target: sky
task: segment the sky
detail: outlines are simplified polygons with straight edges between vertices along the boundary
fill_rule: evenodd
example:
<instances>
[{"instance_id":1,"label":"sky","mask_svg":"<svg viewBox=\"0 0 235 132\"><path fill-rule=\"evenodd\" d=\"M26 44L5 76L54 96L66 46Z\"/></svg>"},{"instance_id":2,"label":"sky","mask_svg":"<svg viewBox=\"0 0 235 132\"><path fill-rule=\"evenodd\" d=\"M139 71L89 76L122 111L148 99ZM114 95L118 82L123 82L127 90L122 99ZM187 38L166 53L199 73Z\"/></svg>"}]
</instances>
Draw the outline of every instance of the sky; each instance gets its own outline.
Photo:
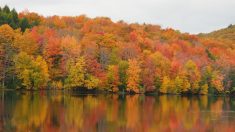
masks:
<instances>
[{"instance_id":1,"label":"sky","mask_svg":"<svg viewBox=\"0 0 235 132\"><path fill-rule=\"evenodd\" d=\"M123 20L128 23L136 23L144 24L142 23L161 25L164 29L169 27L178 30L182 32L186 32L194 34L201 33L206 33L226 27L231 24L235 24L235 0L0 0L0 6L3 6L7 4L10 8L14 8L18 11L22 11L26 9L30 11L39 13L40 15L47 16L57 15L62 16L78 16L84 14L92 18L100 16L110 17L114 21Z\"/></svg>"}]
</instances>

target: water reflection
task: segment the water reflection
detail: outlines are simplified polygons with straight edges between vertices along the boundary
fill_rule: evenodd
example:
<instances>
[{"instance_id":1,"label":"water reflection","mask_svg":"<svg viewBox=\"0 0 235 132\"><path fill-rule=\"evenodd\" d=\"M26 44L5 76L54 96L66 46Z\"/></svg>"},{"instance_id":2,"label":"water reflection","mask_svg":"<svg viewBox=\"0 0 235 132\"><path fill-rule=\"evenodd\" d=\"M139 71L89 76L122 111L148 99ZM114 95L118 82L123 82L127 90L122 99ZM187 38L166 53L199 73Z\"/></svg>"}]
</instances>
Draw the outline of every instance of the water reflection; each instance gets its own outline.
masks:
<instances>
[{"instance_id":1,"label":"water reflection","mask_svg":"<svg viewBox=\"0 0 235 132\"><path fill-rule=\"evenodd\" d=\"M165 96L148 96L138 95L130 96L108 95L84 95L56 92L47 92L27 92L23 93L17 92L7 92L3 95L1 92L0 107L0 131L47 131L51 132L56 131L132 131L210 131L235 131L235 100L227 97L209 97L205 96L195 97Z\"/></svg>"}]
</instances>

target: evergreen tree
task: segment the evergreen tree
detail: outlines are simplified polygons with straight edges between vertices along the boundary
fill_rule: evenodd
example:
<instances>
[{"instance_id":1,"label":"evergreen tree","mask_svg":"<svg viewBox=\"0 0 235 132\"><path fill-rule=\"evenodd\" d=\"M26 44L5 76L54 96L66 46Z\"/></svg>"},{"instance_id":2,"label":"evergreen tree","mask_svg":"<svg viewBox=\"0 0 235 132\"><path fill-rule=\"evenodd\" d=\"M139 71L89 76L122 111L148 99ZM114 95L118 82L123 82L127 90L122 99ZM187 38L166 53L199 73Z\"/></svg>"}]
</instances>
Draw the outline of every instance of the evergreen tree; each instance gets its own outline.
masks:
<instances>
[{"instance_id":1,"label":"evergreen tree","mask_svg":"<svg viewBox=\"0 0 235 132\"><path fill-rule=\"evenodd\" d=\"M25 18L23 18L20 20L19 27L22 29L20 30L24 32L26 29L27 28L31 27L30 26L28 20Z\"/></svg>"}]
</instances>

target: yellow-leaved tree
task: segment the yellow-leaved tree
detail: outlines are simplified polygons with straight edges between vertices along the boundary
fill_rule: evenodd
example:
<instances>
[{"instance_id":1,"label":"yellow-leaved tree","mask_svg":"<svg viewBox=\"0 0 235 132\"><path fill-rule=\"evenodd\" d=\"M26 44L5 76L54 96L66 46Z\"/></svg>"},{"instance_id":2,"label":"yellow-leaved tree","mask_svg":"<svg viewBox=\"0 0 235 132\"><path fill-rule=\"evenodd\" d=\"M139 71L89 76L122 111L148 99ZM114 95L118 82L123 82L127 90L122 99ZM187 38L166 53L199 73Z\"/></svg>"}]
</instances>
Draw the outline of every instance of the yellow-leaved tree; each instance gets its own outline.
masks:
<instances>
[{"instance_id":1,"label":"yellow-leaved tree","mask_svg":"<svg viewBox=\"0 0 235 132\"><path fill-rule=\"evenodd\" d=\"M141 69L137 60L135 59L130 59L129 61L128 59L129 68L128 66L127 73L127 91L130 91L128 92L132 91L136 93L137 93L144 92L140 90L140 85L139 85L141 80L140 79L140 75Z\"/></svg>"},{"instance_id":2,"label":"yellow-leaved tree","mask_svg":"<svg viewBox=\"0 0 235 132\"><path fill-rule=\"evenodd\" d=\"M30 30L26 30L23 34L17 34L15 38L13 46L20 52L24 52L28 54L28 55L32 55L36 54L37 51L39 47L39 43L38 45L35 39L29 31Z\"/></svg>"},{"instance_id":3,"label":"yellow-leaved tree","mask_svg":"<svg viewBox=\"0 0 235 132\"><path fill-rule=\"evenodd\" d=\"M118 90L118 85L120 84L119 77L118 67L115 65L109 65L108 67L107 80L107 84L109 89L108 90L113 92L117 92Z\"/></svg>"},{"instance_id":4,"label":"yellow-leaved tree","mask_svg":"<svg viewBox=\"0 0 235 132\"><path fill-rule=\"evenodd\" d=\"M67 68L68 74L66 79L65 80L65 88L79 88L84 87L90 89L95 88L97 87L99 83L99 79L92 75L88 73L86 69L86 65L83 57L79 57L78 59L74 60L72 60L68 61Z\"/></svg>"},{"instance_id":5,"label":"yellow-leaved tree","mask_svg":"<svg viewBox=\"0 0 235 132\"><path fill-rule=\"evenodd\" d=\"M22 85L27 89L35 89L44 88L46 87L49 80L48 67L46 61L40 56L38 56L35 58L31 56L24 52L20 52L19 54L15 56L14 60L15 64L15 70L18 78L22 81Z\"/></svg>"},{"instance_id":6,"label":"yellow-leaved tree","mask_svg":"<svg viewBox=\"0 0 235 132\"><path fill-rule=\"evenodd\" d=\"M201 79L201 76L197 66L194 61L190 60L188 60L185 65L186 75L190 83L191 88L191 92L194 93L198 93L199 91L199 83Z\"/></svg>"},{"instance_id":7,"label":"yellow-leaved tree","mask_svg":"<svg viewBox=\"0 0 235 132\"><path fill-rule=\"evenodd\" d=\"M170 88L171 84L170 85L171 81L168 76L164 76L163 79L162 84L159 91L161 93L167 93Z\"/></svg>"}]
</instances>

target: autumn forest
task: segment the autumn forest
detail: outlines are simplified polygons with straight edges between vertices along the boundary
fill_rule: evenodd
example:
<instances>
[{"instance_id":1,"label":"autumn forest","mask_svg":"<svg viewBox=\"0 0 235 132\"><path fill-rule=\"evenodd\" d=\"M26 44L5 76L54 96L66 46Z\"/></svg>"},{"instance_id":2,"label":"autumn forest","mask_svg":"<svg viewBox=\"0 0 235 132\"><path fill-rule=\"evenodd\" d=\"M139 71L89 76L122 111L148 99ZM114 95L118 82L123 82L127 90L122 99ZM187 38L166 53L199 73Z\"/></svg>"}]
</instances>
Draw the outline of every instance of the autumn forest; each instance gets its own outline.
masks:
<instances>
[{"instance_id":1,"label":"autumn forest","mask_svg":"<svg viewBox=\"0 0 235 132\"><path fill-rule=\"evenodd\" d=\"M207 34L200 34L196 35L185 33L169 28L162 28L157 25L133 23L129 24L123 21L114 22L110 19L106 17L102 17L90 18L84 15L74 17L64 16L55 16L45 17L33 12L27 11L19 12L6 6L0 8L0 87L7 89L24 89L29 90L52 89L84 90L89 91L102 91L114 93L146 93L179 94L230 94L235 93L235 40L234 35L228 34L230 30L235 32L235 26L231 25L225 29Z\"/></svg>"}]
</instances>

